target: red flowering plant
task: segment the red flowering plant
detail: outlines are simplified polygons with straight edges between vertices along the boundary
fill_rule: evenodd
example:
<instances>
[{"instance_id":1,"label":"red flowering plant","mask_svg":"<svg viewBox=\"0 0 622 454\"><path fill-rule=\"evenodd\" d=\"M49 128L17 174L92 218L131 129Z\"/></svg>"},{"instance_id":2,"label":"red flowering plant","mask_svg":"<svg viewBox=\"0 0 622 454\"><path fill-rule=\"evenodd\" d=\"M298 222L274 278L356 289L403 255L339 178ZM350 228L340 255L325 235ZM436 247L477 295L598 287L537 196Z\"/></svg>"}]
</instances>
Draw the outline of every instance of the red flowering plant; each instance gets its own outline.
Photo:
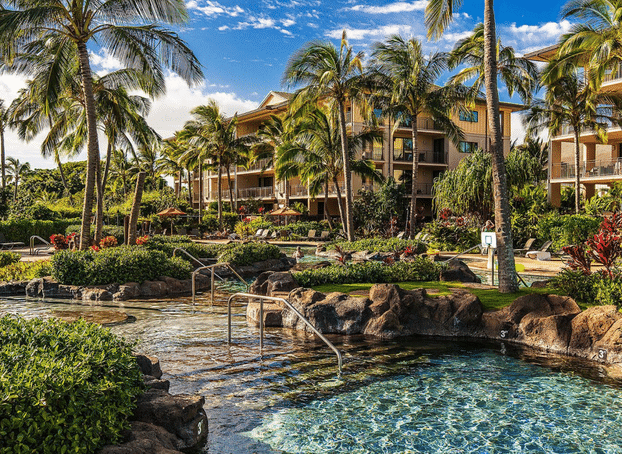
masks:
<instances>
[{"instance_id":1,"label":"red flowering plant","mask_svg":"<svg viewBox=\"0 0 622 454\"><path fill-rule=\"evenodd\" d=\"M247 206L244 205L240 206L238 210L241 215L247 214L246 213L246 207Z\"/></svg>"},{"instance_id":2,"label":"red flowering plant","mask_svg":"<svg viewBox=\"0 0 622 454\"><path fill-rule=\"evenodd\" d=\"M60 234L54 234L50 236L50 240L55 249L58 250L67 249L68 247L68 241L66 237L64 235Z\"/></svg>"},{"instance_id":3,"label":"red flowering plant","mask_svg":"<svg viewBox=\"0 0 622 454\"><path fill-rule=\"evenodd\" d=\"M100 248L104 249L105 248L116 247L118 244L116 237L112 236L108 236L101 239L99 244Z\"/></svg>"},{"instance_id":4,"label":"red flowering plant","mask_svg":"<svg viewBox=\"0 0 622 454\"><path fill-rule=\"evenodd\" d=\"M100 251L100 248L96 245L92 245L91 248L93 251L98 252Z\"/></svg>"},{"instance_id":5,"label":"red flowering plant","mask_svg":"<svg viewBox=\"0 0 622 454\"><path fill-rule=\"evenodd\" d=\"M591 265L592 259L590 255L586 250L584 245L576 245L563 247L563 252L571 258L565 263L573 270L578 270L582 271L586 275L591 275Z\"/></svg>"},{"instance_id":6,"label":"red flowering plant","mask_svg":"<svg viewBox=\"0 0 622 454\"><path fill-rule=\"evenodd\" d=\"M265 208L262 206L258 208L258 213L261 215L263 215L264 211L265 213Z\"/></svg>"},{"instance_id":7,"label":"red flowering plant","mask_svg":"<svg viewBox=\"0 0 622 454\"><path fill-rule=\"evenodd\" d=\"M143 245L147 243L149 239L149 237L148 235L144 235L146 236L138 237L136 240L136 244L139 245Z\"/></svg>"}]
</instances>

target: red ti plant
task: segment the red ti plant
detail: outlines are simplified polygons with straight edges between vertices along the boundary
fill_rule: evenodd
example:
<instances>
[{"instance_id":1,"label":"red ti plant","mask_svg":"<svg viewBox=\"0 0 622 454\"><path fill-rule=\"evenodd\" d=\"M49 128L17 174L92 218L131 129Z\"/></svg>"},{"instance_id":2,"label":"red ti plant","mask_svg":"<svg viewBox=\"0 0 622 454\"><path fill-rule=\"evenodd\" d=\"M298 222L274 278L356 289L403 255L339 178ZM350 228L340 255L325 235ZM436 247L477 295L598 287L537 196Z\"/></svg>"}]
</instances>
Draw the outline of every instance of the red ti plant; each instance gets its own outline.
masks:
<instances>
[{"instance_id":1,"label":"red ti plant","mask_svg":"<svg viewBox=\"0 0 622 454\"><path fill-rule=\"evenodd\" d=\"M606 273L611 279L615 276L612 270L616 262L622 255L622 251L621 238L614 224L606 218L601 225L600 231L592 239L588 239L586 243L589 248L588 252L596 262L600 263L605 267Z\"/></svg>"},{"instance_id":2,"label":"red ti plant","mask_svg":"<svg viewBox=\"0 0 622 454\"><path fill-rule=\"evenodd\" d=\"M584 245L580 244L581 245L576 245L563 247L563 252L571 257L570 261L567 263L570 268L574 270L578 270L582 271L586 275L591 275L591 265L592 259L585 249Z\"/></svg>"},{"instance_id":3,"label":"red ti plant","mask_svg":"<svg viewBox=\"0 0 622 454\"><path fill-rule=\"evenodd\" d=\"M60 234L54 234L50 236L50 240L56 250L60 250L65 249L68 247L68 242L64 235Z\"/></svg>"}]
</instances>

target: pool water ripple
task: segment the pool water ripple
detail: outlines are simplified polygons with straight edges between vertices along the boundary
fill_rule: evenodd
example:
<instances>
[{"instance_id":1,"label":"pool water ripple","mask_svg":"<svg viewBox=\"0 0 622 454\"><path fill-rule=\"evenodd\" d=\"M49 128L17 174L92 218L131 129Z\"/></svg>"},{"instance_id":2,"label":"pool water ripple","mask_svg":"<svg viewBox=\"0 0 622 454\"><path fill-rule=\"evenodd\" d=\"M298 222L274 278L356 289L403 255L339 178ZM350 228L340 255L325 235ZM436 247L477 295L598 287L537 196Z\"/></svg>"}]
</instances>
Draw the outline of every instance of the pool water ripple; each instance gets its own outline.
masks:
<instances>
[{"instance_id":1,"label":"pool water ripple","mask_svg":"<svg viewBox=\"0 0 622 454\"><path fill-rule=\"evenodd\" d=\"M349 392L340 393L325 399L317 399L306 405L282 409L264 418L262 425L250 431L249 436L266 443L284 453L414 453L568 453L587 452L618 453L622 451L621 415L619 411L622 397L618 388L594 383L586 378L570 373L559 373L486 350L434 357L426 367L414 366L408 374L369 384Z\"/></svg>"}]
</instances>

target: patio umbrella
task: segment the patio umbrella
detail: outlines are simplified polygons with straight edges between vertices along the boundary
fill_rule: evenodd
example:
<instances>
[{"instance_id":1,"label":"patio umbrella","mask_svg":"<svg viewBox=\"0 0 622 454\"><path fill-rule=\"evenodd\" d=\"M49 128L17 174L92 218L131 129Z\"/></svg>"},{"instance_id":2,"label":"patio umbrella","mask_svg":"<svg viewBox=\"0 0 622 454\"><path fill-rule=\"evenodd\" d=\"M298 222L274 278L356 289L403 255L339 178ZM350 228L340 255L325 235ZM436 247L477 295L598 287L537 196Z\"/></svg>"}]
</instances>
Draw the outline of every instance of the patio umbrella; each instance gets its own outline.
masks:
<instances>
[{"instance_id":1,"label":"patio umbrella","mask_svg":"<svg viewBox=\"0 0 622 454\"><path fill-rule=\"evenodd\" d=\"M170 207L156 214L159 216L164 217L170 217L171 219L171 236L173 233L173 217L181 215L185 215L186 213L176 208L172 207Z\"/></svg>"}]
</instances>

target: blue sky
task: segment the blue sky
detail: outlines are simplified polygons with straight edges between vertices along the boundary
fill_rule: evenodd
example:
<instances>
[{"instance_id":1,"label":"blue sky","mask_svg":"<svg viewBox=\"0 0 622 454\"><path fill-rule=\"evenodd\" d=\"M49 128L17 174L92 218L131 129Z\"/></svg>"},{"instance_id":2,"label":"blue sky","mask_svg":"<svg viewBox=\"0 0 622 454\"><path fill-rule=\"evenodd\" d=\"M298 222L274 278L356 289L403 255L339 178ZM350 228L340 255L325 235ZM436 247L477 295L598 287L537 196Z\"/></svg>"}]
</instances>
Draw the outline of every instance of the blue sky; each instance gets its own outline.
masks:
<instances>
[{"instance_id":1,"label":"blue sky","mask_svg":"<svg viewBox=\"0 0 622 454\"><path fill-rule=\"evenodd\" d=\"M172 73L167 78L167 95L155 101L148 120L162 136L169 136L190 118L189 110L211 98L216 99L228 114L250 110L257 106L270 90L287 90L280 82L289 57L310 40L331 40L338 44L343 29L347 30L350 44L369 55L372 44L396 33L422 40L427 51L449 51L458 39L464 38L482 20L484 0L466 1L442 39L437 42L427 42L423 13L428 0L400 1L338 0L332 1L306 0L262 0L255 2L228 0L190 0L186 3L191 19L185 28L178 31L203 64L206 80L201 86L190 88ZM498 34L504 44L513 46L520 54L556 43L559 36L570 28L571 23L560 18L561 2L526 0L515 2L497 0L495 7ZM24 145L10 131L7 135L7 154L32 163L33 167L54 167L53 162L44 160L39 156L39 140ZM10 102L24 82L22 77L2 75L0 79L0 97ZM94 70L100 73L118 69L120 64L99 48L91 53ZM502 100L511 101L502 86L500 94ZM512 121L519 136L518 121Z\"/></svg>"}]
</instances>

